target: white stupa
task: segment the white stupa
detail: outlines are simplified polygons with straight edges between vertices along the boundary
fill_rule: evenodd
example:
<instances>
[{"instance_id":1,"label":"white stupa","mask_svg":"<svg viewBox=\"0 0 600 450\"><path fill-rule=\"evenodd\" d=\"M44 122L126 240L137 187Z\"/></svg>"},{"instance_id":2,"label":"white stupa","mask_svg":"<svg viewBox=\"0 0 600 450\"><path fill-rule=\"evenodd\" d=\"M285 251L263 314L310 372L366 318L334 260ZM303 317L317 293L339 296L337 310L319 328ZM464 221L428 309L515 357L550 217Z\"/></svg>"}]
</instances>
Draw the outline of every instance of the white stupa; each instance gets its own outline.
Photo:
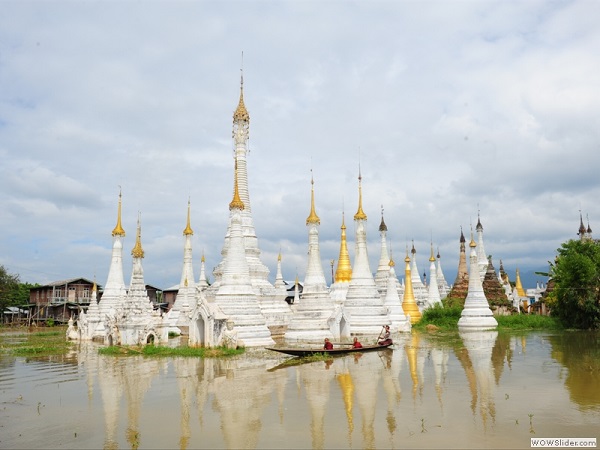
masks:
<instances>
[{"instance_id":1,"label":"white stupa","mask_svg":"<svg viewBox=\"0 0 600 450\"><path fill-rule=\"evenodd\" d=\"M431 245L431 254L429 259L430 263L430 283L428 287L428 293L427 304L426 302L427 307L432 307L437 304L441 305L441 301L440 294L437 282L438 282L436 266L436 259L433 253L433 245Z\"/></svg>"},{"instance_id":2,"label":"white stupa","mask_svg":"<svg viewBox=\"0 0 600 450\"><path fill-rule=\"evenodd\" d=\"M441 256L438 247L437 256L437 265L436 269L437 283L440 296L442 300L447 297L447 296L450 291L450 287L446 280L442 269L441 260Z\"/></svg>"},{"instance_id":3,"label":"white stupa","mask_svg":"<svg viewBox=\"0 0 600 450\"><path fill-rule=\"evenodd\" d=\"M246 257L252 285L258 290L266 292L274 291L274 286L268 282L269 269L260 261L260 251L257 237L253 222L248 183L247 162L250 117L244 103L243 90L243 75L241 81L239 102L233 116L233 124L234 156L239 196L245 207L240 213L245 256ZM215 278L214 287L218 287L222 277L225 260L230 247L231 224L229 222L222 251L222 259L213 272Z\"/></svg>"},{"instance_id":4,"label":"white stupa","mask_svg":"<svg viewBox=\"0 0 600 450\"><path fill-rule=\"evenodd\" d=\"M144 280L142 260L144 256L141 240L141 228L140 217L138 216L136 239L135 245L131 252L133 259L133 265L130 286L125 301L115 323L117 330L111 337L113 343L121 345L130 345L161 344L166 343L168 339L168 324L165 317L164 321L159 311L155 311L148 295L146 285Z\"/></svg>"},{"instance_id":5,"label":"white stupa","mask_svg":"<svg viewBox=\"0 0 600 450\"><path fill-rule=\"evenodd\" d=\"M488 265L488 257L485 250L484 246L483 237L483 230L478 211L478 221L476 227L476 231L478 239L477 246L477 259L480 277L482 281L484 280Z\"/></svg>"},{"instance_id":6,"label":"white stupa","mask_svg":"<svg viewBox=\"0 0 600 450\"><path fill-rule=\"evenodd\" d=\"M123 273L123 244L122 240L125 236L125 231L121 224L122 193L119 192L118 212L117 223L112 232L113 240L112 256L107 281L104 287L102 298L99 303L100 321L100 327L105 319L105 314L111 310L120 308L125 300L126 290Z\"/></svg>"},{"instance_id":7,"label":"white stupa","mask_svg":"<svg viewBox=\"0 0 600 450\"><path fill-rule=\"evenodd\" d=\"M334 310L334 304L329 294L322 266L320 255L318 229L321 221L315 211L314 192L314 180L311 178L311 206L310 213L306 221L309 237L308 261L302 295L295 306L295 310L285 333L285 339L293 341L308 341L321 342L326 338L333 339L329 320Z\"/></svg>"},{"instance_id":8,"label":"white stupa","mask_svg":"<svg viewBox=\"0 0 600 450\"><path fill-rule=\"evenodd\" d=\"M205 265L205 258L204 251L201 258L201 266L199 279L197 284L197 288L201 291L205 289L209 286L206 274Z\"/></svg>"},{"instance_id":9,"label":"white stupa","mask_svg":"<svg viewBox=\"0 0 600 450\"><path fill-rule=\"evenodd\" d=\"M184 252L182 272L176 299L171 309L168 314L168 318L171 329L170 331L177 333L181 331L186 335L189 324L189 313L196 294L195 279L193 268L192 243L191 240L193 235L193 231L191 225L190 211L191 207L190 200L188 200L187 217L186 227L183 231L184 241Z\"/></svg>"},{"instance_id":10,"label":"white stupa","mask_svg":"<svg viewBox=\"0 0 600 450\"><path fill-rule=\"evenodd\" d=\"M108 345L144 345L148 343L162 343L167 341L168 337L167 323L159 312L155 311L149 298L144 279L142 261L144 253L141 243L141 225L139 216L137 226L136 241L131 253L133 257L133 265L130 285L128 291L123 284L122 251L123 246L121 240L125 233L121 225L121 194L120 192L117 224L113 232L113 250L107 286L101 301L97 302L97 289L95 281L92 291L92 297L87 312L81 311L78 318L76 338L81 341L98 340Z\"/></svg>"},{"instance_id":11,"label":"white stupa","mask_svg":"<svg viewBox=\"0 0 600 450\"><path fill-rule=\"evenodd\" d=\"M264 316L261 309L251 281L248 263L245 252L242 222L242 212L245 206L239 195L237 185L237 176L234 176L234 195L230 207L228 250L222 267L221 278L215 297L215 302L227 318L233 322L238 335L238 345L243 345L247 347L266 346L274 344Z\"/></svg>"},{"instance_id":12,"label":"white stupa","mask_svg":"<svg viewBox=\"0 0 600 450\"><path fill-rule=\"evenodd\" d=\"M238 105L233 115L233 122L234 158L236 170L236 180L239 197L244 206L240 211L240 221L242 240L242 247L246 260L251 284L264 317L273 335L282 335L289 321L291 313L289 306L285 300L286 294L284 290L275 288L268 280L269 270L260 259L260 251L257 237L253 222L248 185L247 159L250 117L244 103L243 92L243 75L241 79L240 96ZM222 251L222 259L213 272L215 281L208 289L207 295L210 299L217 292L222 281L225 264L228 254L231 249L231 230L232 224L230 219Z\"/></svg>"},{"instance_id":13,"label":"white stupa","mask_svg":"<svg viewBox=\"0 0 600 450\"><path fill-rule=\"evenodd\" d=\"M370 269L367 248L366 225L367 216L362 209L362 188L361 184L362 178L359 170L359 199L358 210L354 217L356 229L355 256L354 266L343 309L349 318L349 327L351 335L379 335L383 325L390 325L387 308L383 307L383 301L380 296Z\"/></svg>"},{"instance_id":14,"label":"white stupa","mask_svg":"<svg viewBox=\"0 0 600 450\"><path fill-rule=\"evenodd\" d=\"M389 310L390 326L391 332L409 332L411 329L411 325L410 321L406 316L402 308L402 302L398 293L397 287L397 277L395 271L395 263L391 257L388 265L389 269L389 273L387 282L386 293L384 300L384 306Z\"/></svg>"},{"instance_id":15,"label":"white stupa","mask_svg":"<svg viewBox=\"0 0 600 450\"><path fill-rule=\"evenodd\" d=\"M390 270L389 262L390 264L390 259L387 248L387 240L386 236L387 232L387 227L384 221L383 206L381 208L381 222L379 228L381 243L380 248L381 248L378 268L375 277L375 283L380 294L384 299L387 286L387 281Z\"/></svg>"},{"instance_id":16,"label":"white stupa","mask_svg":"<svg viewBox=\"0 0 600 450\"><path fill-rule=\"evenodd\" d=\"M275 282L274 284L275 288L283 292L286 291L286 286L282 273L282 260L281 249L280 251L277 260L277 269Z\"/></svg>"},{"instance_id":17,"label":"white stupa","mask_svg":"<svg viewBox=\"0 0 600 450\"><path fill-rule=\"evenodd\" d=\"M422 310L425 305L426 305L429 294L427 289L422 280L417 266L416 255L416 251L413 240L412 244L411 255L412 253L411 268L411 278L413 293L418 306Z\"/></svg>"},{"instance_id":18,"label":"white stupa","mask_svg":"<svg viewBox=\"0 0 600 450\"><path fill-rule=\"evenodd\" d=\"M475 243L471 231L470 254L470 261L468 290L461 316L458 322L459 331L481 331L495 329L498 325L496 320L493 315L483 289L482 281L479 275L479 269Z\"/></svg>"}]
</instances>

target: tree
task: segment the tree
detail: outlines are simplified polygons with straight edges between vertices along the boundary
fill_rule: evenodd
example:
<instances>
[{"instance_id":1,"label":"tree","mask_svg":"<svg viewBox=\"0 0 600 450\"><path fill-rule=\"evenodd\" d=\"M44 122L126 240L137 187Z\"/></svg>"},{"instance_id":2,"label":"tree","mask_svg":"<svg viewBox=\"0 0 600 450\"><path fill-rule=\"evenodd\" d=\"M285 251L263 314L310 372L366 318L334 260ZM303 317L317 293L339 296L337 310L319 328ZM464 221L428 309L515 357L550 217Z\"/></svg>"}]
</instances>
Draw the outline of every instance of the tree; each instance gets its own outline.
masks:
<instances>
[{"instance_id":1,"label":"tree","mask_svg":"<svg viewBox=\"0 0 600 450\"><path fill-rule=\"evenodd\" d=\"M7 271L3 265L0 265L0 313L5 310L7 306L11 306L15 304L15 294L18 293L20 283L19 282L19 276L11 274Z\"/></svg>"},{"instance_id":2,"label":"tree","mask_svg":"<svg viewBox=\"0 0 600 450\"><path fill-rule=\"evenodd\" d=\"M555 284L554 288L548 297L548 303L552 310L553 315L557 316L564 326L571 328L589 329L600 328L600 243L590 239L585 240L571 240L563 244L558 250L558 256L550 268L550 275Z\"/></svg>"}]
</instances>

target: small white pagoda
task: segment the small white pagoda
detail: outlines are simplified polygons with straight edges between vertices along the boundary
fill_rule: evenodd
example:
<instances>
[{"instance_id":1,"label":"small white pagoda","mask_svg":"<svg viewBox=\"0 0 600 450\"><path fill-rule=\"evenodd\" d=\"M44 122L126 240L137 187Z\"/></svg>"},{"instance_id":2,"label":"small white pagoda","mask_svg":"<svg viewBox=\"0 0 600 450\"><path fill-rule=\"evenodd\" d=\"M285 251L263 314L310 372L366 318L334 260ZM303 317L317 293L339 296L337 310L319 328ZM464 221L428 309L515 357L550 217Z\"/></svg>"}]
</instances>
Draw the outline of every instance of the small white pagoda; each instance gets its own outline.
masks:
<instances>
[{"instance_id":1,"label":"small white pagoda","mask_svg":"<svg viewBox=\"0 0 600 450\"><path fill-rule=\"evenodd\" d=\"M471 231L471 241L469 245L471 249L470 254L469 282L467 295L461 317L458 322L459 331L482 331L494 329L499 325L494 317L484 292L481 278L479 272L478 257L475 249L477 245L474 241Z\"/></svg>"}]
</instances>

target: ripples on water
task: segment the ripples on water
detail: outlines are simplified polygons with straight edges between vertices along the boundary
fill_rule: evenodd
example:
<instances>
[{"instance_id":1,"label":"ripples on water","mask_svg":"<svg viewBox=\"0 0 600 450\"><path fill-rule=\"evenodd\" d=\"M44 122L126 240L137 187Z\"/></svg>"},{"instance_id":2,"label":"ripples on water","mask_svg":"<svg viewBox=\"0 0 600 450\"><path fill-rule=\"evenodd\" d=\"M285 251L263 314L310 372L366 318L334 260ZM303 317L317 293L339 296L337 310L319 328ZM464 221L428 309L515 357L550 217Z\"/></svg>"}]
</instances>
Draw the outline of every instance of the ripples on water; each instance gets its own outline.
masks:
<instances>
[{"instance_id":1,"label":"ripples on water","mask_svg":"<svg viewBox=\"0 0 600 450\"><path fill-rule=\"evenodd\" d=\"M469 334L450 344L413 333L396 341L393 351L360 354L298 365L282 365L288 358L263 350L249 350L245 356L229 359L115 357L98 355L96 344L81 345L68 356L45 358L0 357L0 448L407 448L468 448L497 447L530 448L530 437L597 437L600 420L600 358L597 334L583 333L544 334L534 333L520 338L491 332Z\"/></svg>"}]
</instances>

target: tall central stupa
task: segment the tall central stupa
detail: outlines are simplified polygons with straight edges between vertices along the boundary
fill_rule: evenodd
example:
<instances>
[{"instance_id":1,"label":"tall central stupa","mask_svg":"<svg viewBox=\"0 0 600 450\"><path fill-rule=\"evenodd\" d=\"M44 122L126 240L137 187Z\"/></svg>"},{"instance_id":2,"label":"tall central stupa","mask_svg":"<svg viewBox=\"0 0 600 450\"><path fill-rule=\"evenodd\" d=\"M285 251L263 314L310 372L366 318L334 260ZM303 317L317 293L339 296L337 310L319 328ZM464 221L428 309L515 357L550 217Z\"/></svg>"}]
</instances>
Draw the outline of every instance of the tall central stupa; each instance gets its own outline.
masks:
<instances>
[{"instance_id":1,"label":"tall central stupa","mask_svg":"<svg viewBox=\"0 0 600 450\"><path fill-rule=\"evenodd\" d=\"M247 161L250 116L244 103L243 75L241 76L240 95L238 105L233 115L233 130L232 135L234 142L234 152L233 156L235 161L237 185L240 199L245 207L241 212L241 224L244 247L252 285L258 293L263 292L274 294L275 288L268 280L269 270L260 259L260 251L257 237L253 222L248 184ZM218 287L222 277L225 259L230 248L231 232L231 220L228 225L222 252L222 259L214 271L215 283Z\"/></svg>"}]
</instances>

